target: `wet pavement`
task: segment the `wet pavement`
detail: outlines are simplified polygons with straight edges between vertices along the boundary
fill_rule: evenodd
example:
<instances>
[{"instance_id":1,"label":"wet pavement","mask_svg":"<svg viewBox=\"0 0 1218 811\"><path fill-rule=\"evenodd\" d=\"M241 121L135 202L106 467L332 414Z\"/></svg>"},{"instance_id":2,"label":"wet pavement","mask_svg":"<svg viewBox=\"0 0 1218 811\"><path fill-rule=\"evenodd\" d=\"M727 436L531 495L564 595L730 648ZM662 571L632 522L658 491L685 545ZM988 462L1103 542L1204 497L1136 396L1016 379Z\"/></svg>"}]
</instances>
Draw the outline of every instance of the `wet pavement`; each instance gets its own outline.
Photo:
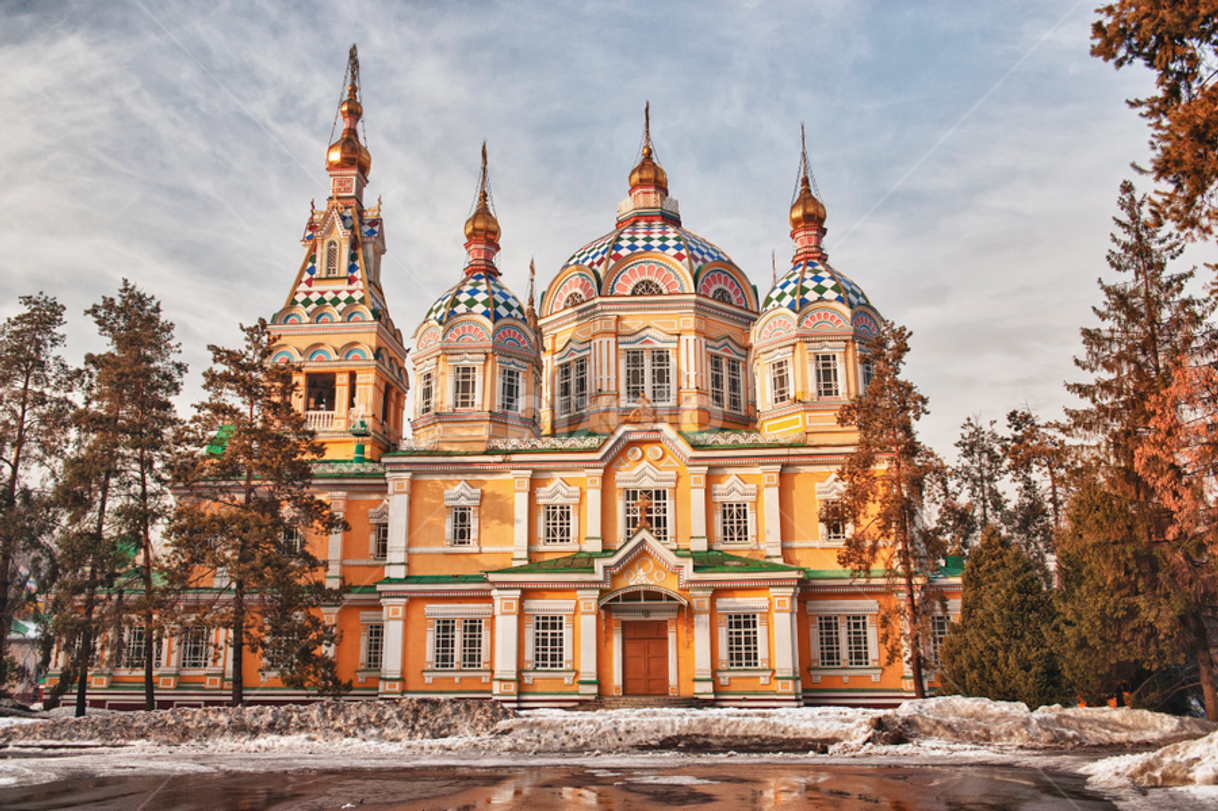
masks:
<instances>
[{"instance_id":1,"label":"wet pavement","mask_svg":"<svg viewBox=\"0 0 1218 811\"><path fill-rule=\"evenodd\" d=\"M0 807L9 811L50 811L54 809L87 809L91 811L239 811L286 810L433 811L521 808L536 811L555 809L763 809L780 808L846 811L1035 811L1064 808L1086 811L1117 808L1110 801L1084 788L1084 778L1031 769L987 766L924 767L780 766L751 764L742 759L737 763L667 768L431 768L328 772L193 774L75 779L18 788L0 788Z\"/></svg>"}]
</instances>

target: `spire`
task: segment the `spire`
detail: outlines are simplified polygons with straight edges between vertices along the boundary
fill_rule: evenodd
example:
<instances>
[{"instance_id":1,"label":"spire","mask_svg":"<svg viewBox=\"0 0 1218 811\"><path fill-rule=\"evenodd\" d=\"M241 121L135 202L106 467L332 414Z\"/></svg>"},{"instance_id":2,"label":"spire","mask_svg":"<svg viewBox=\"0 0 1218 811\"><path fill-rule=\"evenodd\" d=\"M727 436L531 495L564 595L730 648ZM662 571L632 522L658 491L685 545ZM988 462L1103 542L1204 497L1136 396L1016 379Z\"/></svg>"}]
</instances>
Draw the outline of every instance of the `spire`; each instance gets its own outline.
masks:
<instances>
[{"instance_id":1,"label":"spire","mask_svg":"<svg viewBox=\"0 0 1218 811\"><path fill-rule=\"evenodd\" d=\"M356 46L352 44L349 54L348 66L345 74L346 96L340 103L338 113L343 122L343 130L338 140L333 142L327 150L326 167L332 178L332 190L335 195L360 195L370 173L371 159L370 153L360 140L358 126L362 118L363 109L360 97L359 61Z\"/></svg>"},{"instance_id":2,"label":"spire","mask_svg":"<svg viewBox=\"0 0 1218 811\"><path fill-rule=\"evenodd\" d=\"M777 283L776 258L776 253L772 248L772 283L771 288L775 287Z\"/></svg>"},{"instance_id":3,"label":"spire","mask_svg":"<svg viewBox=\"0 0 1218 811\"><path fill-rule=\"evenodd\" d=\"M654 149L651 141L650 132L649 101L645 105L645 117L644 136L641 160L632 171L629 178L632 195L635 190L641 187L648 187L662 190L666 195L667 191L667 180L666 173L654 158Z\"/></svg>"},{"instance_id":4,"label":"spire","mask_svg":"<svg viewBox=\"0 0 1218 811\"><path fill-rule=\"evenodd\" d=\"M531 257L529 271L529 283L526 310L526 320L531 328L536 329L538 317L535 309L534 292L535 270L535 259Z\"/></svg>"},{"instance_id":5,"label":"spire","mask_svg":"<svg viewBox=\"0 0 1218 811\"><path fill-rule=\"evenodd\" d=\"M796 256L815 259L824 259L825 255L821 243L825 230L826 209L819 197L819 189L813 192L815 181L810 169L806 147L804 128L801 123L801 151L798 187L790 210L789 219L792 237L796 243Z\"/></svg>"},{"instance_id":6,"label":"spire","mask_svg":"<svg viewBox=\"0 0 1218 811\"><path fill-rule=\"evenodd\" d=\"M499 250L498 240L501 232L499 224L493 213L489 190L487 148L485 140L482 145L480 173L477 200L474 211L466 222L464 232L467 239L466 248L469 258L466 268L466 274L483 271L498 276L498 271L494 265L494 258Z\"/></svg>"}]
</instances>

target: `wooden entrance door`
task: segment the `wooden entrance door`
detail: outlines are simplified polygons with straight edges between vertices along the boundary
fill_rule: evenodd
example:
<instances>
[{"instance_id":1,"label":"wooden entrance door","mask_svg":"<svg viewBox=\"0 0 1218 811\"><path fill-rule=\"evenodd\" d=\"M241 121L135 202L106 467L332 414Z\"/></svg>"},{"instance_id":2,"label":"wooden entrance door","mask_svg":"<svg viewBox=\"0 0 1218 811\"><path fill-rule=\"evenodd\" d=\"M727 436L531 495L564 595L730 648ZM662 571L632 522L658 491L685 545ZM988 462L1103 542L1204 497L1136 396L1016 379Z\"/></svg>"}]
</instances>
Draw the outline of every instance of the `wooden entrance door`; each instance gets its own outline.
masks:
<instances>
[{"instance_id":1,"label":"wooden entrance door","mask_svg":"<svg viewBox=\"0 0 1218 811\"><path fill-rule=\"evenodd\" d=\"M627 621L622 624L624 652L624 695L668 695L668 624L666 620L656 621Z\"/></svg>"}]
</instances>

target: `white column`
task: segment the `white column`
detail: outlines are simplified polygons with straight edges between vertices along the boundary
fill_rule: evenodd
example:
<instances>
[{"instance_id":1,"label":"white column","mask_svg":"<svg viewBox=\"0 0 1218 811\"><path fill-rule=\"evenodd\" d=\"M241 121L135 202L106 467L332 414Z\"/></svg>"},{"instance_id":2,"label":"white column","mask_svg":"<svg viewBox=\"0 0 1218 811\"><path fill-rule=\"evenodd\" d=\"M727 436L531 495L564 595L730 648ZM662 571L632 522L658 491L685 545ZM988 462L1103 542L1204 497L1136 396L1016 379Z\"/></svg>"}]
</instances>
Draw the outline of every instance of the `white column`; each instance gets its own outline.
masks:
<instances>
[{"instance_id":1,"label":"white column","mask_svg":"<svg viewBox=\"0 0 1218 811\"><path fill-rule=\"evenodd\" d=\"M328 551L328 565L326 579L326 586L332 588L341 586L343 541L344 533L341 526L332 531L329 536ZM341 520L345 514L346 492L331 492L327 494L331 510L334 517Z\"/></svg>"},{"instance_id":2,"label":"white column","mask_svg":"<svg viewBox=\"0 0 1218 811\"><path fill-rule=\"evenodd\" d=\"M513 565L523 565L529 563L528 550L528 535L531 494L531 470L512 470L515 488L514 492L513 549Z\"/></svg>"},{"instance_id":3,"label":"white column","mask_svg":"<svg viewBox=\"0 0 1218 811\"><path fill-rule=\"evenodd\" d=\"M409 516L410 499L411 473L394 475L389 482L389 501L388 530L389 534L385 572L386 579L402 579L408 575Z\"/></svg>"},{"instance_id":4,"label":"white column","mask_svg":"<svg viewBox=\"0 0 1218 811\"><path fill-rule=\"evenodd\" d=\"M797 673L795 662L792 656L795 618L793 613L795 589L791 587L771 587L774 635L774 660L775 678L780 681L779 691L782 692L781 679L795 679Z\"/></svg>"},{"instance_id":5,"label":"white column","mask_svg":"<svg viewBox=\"0 0 1218 811\"><path fill-rule=\"evenodd\" d=\"M708 547L706 524L706 467L689 467L688 471L690 476L690 546L692 552L706 551Z\"/></svg>"},{"instance_id":6,"label":"white column","mask_svg":"<svg viewBox=\"0 0 1218 811\"><path fill-rule=\"evenodd\" d=\"M625 490L619 487L616 491L617 499L617 530L618 540L615 546L619 548L623 546L630 537L632 528L626 526L626 507Z\"/></svg>"},{"instance_id":7,"label":"white column","mask_svg":"<svg viewBox=\"0 0 1218 811\"><path fill-rule=\"evenodd\" d=\"M599 617L597 602L598 590L577 590L579 614L579 673L578 677L579 693L595 696L599 691L599 684L597 676L597 656L599 648L597 637L597 628Z\"/></svg>"},{"instance_id":8,"label":"white column","mask_svg":"<svg viewBox=\"0 0 1218 811\"><path fill-rule=\"evenodd\" d=\"M585 471L586 481L587 517L584 544L584 552L601 552L603 547L602 506L602 492L603 470L592 469Z\"/></svg>"},{"instance_id":9,"label":"white column","mask_svg":"<svg viewBox=\"0 0 1218 811\"><path fill-rule=\"evenodd\" d=\"M712 590L690 590L691 605L685 609L694 611L694 655L695 659L694 688L695 694L699 699L714 700L714 674L712 669L710 611Z\"/></svg>"},{"instance_id":10,"label":"white column","mask_svg":"<svg viewBox=\"0 0 1218 811\"><path fill-rule=\"evenodd\" d=\"M667 620L668 648L668 669L669 695L675 696L679 694L677 651L677 619L674 617Z\"/></svg>"},{"instance_id":11,"label":"white column","mask_svg":"<svg viewBox=\"0 0 1218 811\"><path fill-rule=\"evenodd\" d=\"M405 597L382 597L382 619L384 627L384 647L379 692L383 696L401 695L403 687L404 657L404 636L406 607L409 599Z\"/></svg>"},{"instance_id":12,"label":"white column","mask_svg":"<svg viewBox=\"0 0 1218 811\"><path fill-rule=\"evenodd\" d=\"M493 694L496 699L515 706L518 699L518 664L519 620L521 608L519 589L496 589L492 592L495 612L494 633L495 667L493 677Z\"/></svg>"},{"instance_id":13,"label":"white column","mask_svg":"<svg viewBox=\"0 0 1218 811\"><path fill-rule=\"evenodd\" d=\"M612 621L613 647L614 675L613 695L619 696L624 694L624 657L622 620L613 616Z\"/></svg>"},{"instance_id":14,"label":"white column","mask_svg":"<svg viewBox=\"0 0 1218 811\"><path fill-rule=\"evenodd\" d=\"M763 496L765 516L765 558L770 561L781 562L782 558L781 517L779 497L779 488L780 476L782 467L778 466L762 466L763 482Z\"/></svg>"}]
</instances>

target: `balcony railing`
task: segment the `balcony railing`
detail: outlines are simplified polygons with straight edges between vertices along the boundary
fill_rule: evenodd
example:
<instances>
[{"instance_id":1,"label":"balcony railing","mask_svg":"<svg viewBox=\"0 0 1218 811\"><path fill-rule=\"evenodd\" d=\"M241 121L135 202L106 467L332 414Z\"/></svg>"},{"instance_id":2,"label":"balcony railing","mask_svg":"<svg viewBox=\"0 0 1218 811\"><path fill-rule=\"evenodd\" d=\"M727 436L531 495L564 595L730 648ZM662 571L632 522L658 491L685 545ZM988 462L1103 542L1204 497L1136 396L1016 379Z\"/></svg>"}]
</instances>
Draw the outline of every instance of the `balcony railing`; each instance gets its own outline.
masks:
<instances>
[{"instance_id":1,"label":"balcony railing","mask_svg":"<svg viewBox=\"0 0 1218 811\"><path fill-rule=\"evenodd\" d=\"M306 428L316 431L332 429L334 425L335 415L334 411L305 411Z\"/></svg>"}]
</instances>

